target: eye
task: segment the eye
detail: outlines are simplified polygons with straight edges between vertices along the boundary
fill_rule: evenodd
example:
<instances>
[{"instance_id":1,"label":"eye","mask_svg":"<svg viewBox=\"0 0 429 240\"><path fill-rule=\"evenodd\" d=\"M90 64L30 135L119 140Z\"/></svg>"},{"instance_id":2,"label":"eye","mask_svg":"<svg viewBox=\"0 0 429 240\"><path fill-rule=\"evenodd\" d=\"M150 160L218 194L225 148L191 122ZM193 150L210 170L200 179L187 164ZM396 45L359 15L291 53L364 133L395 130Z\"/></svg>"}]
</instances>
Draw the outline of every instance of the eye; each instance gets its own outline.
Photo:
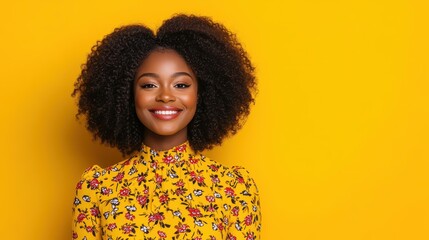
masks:
<instances>
[{"instance_id":1,"label":"eye","mask_svg":"<svg viewBox=\"0 0 429 240\"><path fill-rule=\"evenodd\" d=\"M180 88L188 88L190 85L189 84L179 83L180 84L176 84L175 87Z\"/></svg>"},{"instance_id":2,"label":"eye","mask_svg":"<svg viewBox=\"0 0 429 240\"><path fill-rule=\"evenodd\" d=\"M156 85L149 83L147 84L145 84L141 85L141 88L152 88L156 87Z\"/></svg>"}]
</instances>

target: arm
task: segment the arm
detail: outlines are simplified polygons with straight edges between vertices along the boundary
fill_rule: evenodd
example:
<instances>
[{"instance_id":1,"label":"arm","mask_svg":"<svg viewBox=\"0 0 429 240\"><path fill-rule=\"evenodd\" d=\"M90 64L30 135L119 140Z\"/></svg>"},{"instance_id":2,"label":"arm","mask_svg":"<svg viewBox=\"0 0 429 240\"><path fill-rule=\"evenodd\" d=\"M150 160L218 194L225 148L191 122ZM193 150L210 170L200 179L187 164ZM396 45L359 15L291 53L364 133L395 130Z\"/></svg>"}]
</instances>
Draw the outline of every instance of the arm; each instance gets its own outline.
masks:
<instances>
[{"instance_id":1,"label":"arm","mask_svg":"<svg viewBox=\"0 0 429 240\"><path fill-rule=\"evenodd\" d=\"M86 169L76 186L76 193L72 209L72 239L84 240L101 240L101 230L100 221L101 217L99 209L98 193L100 188L100 182L97 174L101 169L99 166L95 165L87 170Z\"/></svg>"},{"instance_id":2,"label":"arm","mask_svg":"<svg viewBox=\"0 0 429 240\"><path fill-rule=\"evenodd\" d=\"M259 192L253 178L251 178L248 171L240 167L233 167L233 173L235 180L230 183L235 195L233 200L231 202L228 232L227 239L230 240L236 240L240 239L253 240L260 239L261 225L261 214Z\"/></svg>"}]
</instances>

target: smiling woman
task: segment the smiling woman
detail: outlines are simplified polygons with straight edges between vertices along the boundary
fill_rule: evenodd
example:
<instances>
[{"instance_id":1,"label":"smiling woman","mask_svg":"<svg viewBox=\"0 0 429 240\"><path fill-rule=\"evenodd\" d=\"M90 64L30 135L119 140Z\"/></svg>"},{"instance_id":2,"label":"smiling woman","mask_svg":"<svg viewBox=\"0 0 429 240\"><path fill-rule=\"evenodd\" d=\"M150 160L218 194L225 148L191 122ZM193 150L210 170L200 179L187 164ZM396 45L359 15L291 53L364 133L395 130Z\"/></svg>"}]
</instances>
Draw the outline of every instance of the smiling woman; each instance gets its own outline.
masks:
<instances>
[{"instance_id":1,"label":"smiling woman","mask_svg":"<svg viewBox=\"0 0 429 240\"><path fill-rule=\"evenodd\" d=\"M221 143L224 138L236 133L249 113L256 89L254 69L246 53L233 34L222 25L206 17L177 15L163 23L156 34L143 25L131 25L117 28L94 47L75 85L73 96L78 96L78 114L86 117L88 130L98 139L119 149L128 158L106 169L95 165L85 170L77 184L73 210L73 239L260 239L261 214L258 190L254 181L243 167L227 167L198 153Z\"/></svg>"},{"instance_id":2,"label":"smiling woman","mask_svg":"<svg viewBox=\"0 0 429 240\"><path fill-rule=\"evenodd\" d=\"M157 49L146 58L137 70L135 85L134 87L136 112L139 119L147 129L143 141L147 144L157 149L167 149L172 147L168 145L177 145L187 140L187 126L190 122L195 114L197 105L197 88L198 84L195 76L192 70L178 53L172 50L161 49Z\"/></svg>"}]
</instances>

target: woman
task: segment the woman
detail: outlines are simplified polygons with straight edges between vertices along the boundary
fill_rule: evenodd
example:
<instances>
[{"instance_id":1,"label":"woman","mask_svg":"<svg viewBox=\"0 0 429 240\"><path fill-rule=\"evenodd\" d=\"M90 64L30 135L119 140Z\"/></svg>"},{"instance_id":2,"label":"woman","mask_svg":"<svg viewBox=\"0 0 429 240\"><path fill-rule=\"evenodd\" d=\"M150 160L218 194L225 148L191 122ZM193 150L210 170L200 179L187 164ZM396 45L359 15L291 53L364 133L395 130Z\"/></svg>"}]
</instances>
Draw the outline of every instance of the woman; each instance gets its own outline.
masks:
<instances>
[{"instance_id":1,"label":"woman","mask_svg":"<svg viewBox=\"0 0 429 240\"><path fill-rule=\"evenodd\" d=\"M177 15L165 21L155 34L143 25L130 25L117 28L94 46L75 85L73 95L78 97L78 116L85 116L88 129L96 139L117 148L125 155L130 155L125 160L104 169L96 165L86 169L76 187L76 195L73 207L73 239L260 239L261 215L257 186L243 167L226 167L204 156L200 152L220 144L224 138L234 134L240 129L249 112L256 90L254 69L246 53L233 34L222 25L208 18L191 15Z\"/></svg>"}]
</instances>

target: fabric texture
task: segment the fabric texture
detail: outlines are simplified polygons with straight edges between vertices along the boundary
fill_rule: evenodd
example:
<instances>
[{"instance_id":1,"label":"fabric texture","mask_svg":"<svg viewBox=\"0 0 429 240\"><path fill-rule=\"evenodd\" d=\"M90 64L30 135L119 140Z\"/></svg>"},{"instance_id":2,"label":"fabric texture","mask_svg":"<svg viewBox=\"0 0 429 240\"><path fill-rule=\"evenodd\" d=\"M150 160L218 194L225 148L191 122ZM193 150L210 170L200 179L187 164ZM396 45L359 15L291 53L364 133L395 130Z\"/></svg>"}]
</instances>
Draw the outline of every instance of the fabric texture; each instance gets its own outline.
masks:
<instances>
[{"instance_id":1,"label":"fabric texture","mask_svg":"<svg viewBox=\"0 0 429 240\"><path fill-rule=\"evenodd\" d=\"M114 165L104 169L96 165L86 169L76 187L76 194L72 210L73 215L72 228L72 239L86 240L101 239L105 240L138 239L193 239L197 240L214 239L260 239L261 221L261 214L258 190L248 171L241 167L236 166L229 168L200 154L195 154L190 147L189 141L164 151L156 151L147 146L143 145L139 153Z\"/></svg>"}]
</instances>

